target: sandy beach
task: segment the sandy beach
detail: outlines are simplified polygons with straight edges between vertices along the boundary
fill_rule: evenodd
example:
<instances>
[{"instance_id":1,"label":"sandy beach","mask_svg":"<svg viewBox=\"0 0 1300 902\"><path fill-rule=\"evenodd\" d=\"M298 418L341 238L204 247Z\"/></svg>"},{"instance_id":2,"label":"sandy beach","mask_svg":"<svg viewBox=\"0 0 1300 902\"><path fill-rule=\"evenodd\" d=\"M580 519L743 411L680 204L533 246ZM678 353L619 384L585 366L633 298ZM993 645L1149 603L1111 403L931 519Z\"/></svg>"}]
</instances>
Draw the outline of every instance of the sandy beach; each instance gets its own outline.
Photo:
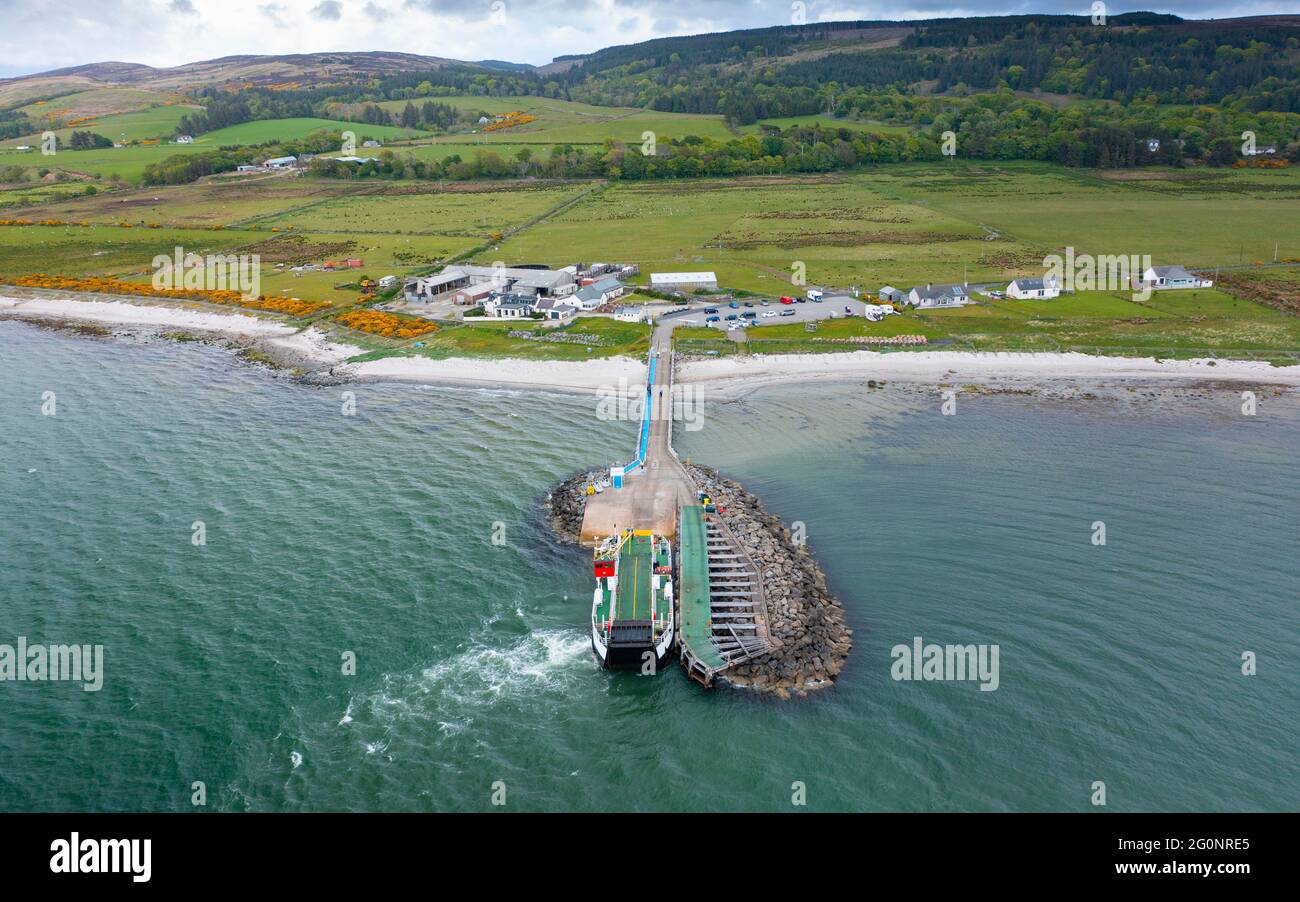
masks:
<instances>
[{"instance_id":1,"label":"sandy beach","mask_svg":"<svg viewBox=\"0 0 1300 902\"><path fill-rule=\"evenodd\" d=\"M692 361L678 367L678 384L706 383L722 394L743 393L769 385L875 379L893 382L927 384L1032 386L1047 383L1079 383L1096 384L1129 383L1164 384L1218 382L1300 386L1300 366L1274 367L1264 362L1221 360L1164 360L1094 356L1075 353L979 353L938 351L885 353L862 351L811 355L761 355Z\"/></svg>"},{"instance_id":2,"label":"sandy beach","mask_svg":"<svg viewBox=\"0 0 1300 902\"><path fill-rule=\"evenodd\" d=\"M620 378L635 384L647 375L643 361L620 357L568 362L513 359L394 357L352 364L344 362L362 352L358 347L333 341L319 329L300 330L273 320L242 313L224 313L93 296L85 299L15 291L0 297L0 318L100 325L122 333L190 332L256 347L285 365L360 381L397 381L471 387L516 388L585 392L618 385ZM687 361L678 365L678 384L707 386L722 397L744 394L768 385L876 379L902 383L1007 386L1030 386L1050 384L1163 384L1232 383L1300 387L1300 366L1275 367L1263 362L1224 360L1163 360L1092 356L1075 353L977 353L944 351L896 352L855 351L812 355L760 355Z\"/></svg>"}]
</instances>

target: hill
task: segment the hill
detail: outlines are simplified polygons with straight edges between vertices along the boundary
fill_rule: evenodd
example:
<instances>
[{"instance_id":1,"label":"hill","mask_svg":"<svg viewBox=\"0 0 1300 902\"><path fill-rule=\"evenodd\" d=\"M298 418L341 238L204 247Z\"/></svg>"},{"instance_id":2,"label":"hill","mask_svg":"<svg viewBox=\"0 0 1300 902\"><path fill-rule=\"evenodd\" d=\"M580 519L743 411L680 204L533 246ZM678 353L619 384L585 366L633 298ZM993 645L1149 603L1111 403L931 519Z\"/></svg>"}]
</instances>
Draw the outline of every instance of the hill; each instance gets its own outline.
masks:
<instances>
[{"instance_id":1,"label":"hill","mask_svg":"<svg viewBox=\"0 0 1300 902\"><path fill-rule=\"evenodd\" d=\"M434 71L449 65L488 71L487 67L477 64L402 52L371 51L367 52L296 54L270 56L238 55L162 68L124 62L100 62L0 80L0 109L38 98L51 98L86 89L129 86L164 93L173 91L236 85L280 88L346 84L406 72Z\"/></svg>"}]
</instances>

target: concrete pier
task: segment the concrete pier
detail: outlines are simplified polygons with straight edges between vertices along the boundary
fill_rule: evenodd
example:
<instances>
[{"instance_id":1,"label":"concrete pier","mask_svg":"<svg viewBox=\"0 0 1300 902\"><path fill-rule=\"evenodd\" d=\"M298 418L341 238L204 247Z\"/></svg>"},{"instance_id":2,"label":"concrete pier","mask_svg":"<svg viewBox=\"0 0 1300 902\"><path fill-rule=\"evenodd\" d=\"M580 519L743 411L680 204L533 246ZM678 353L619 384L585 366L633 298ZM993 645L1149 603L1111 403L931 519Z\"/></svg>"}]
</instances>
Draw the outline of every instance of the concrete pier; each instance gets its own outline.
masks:
<instances>
[{"instance_id":1,"label":"concrete pier","mask_svg":"<svg viewBox=\"0 0 1300 902\"><path fill-rule=\"evenodd\" d=\"M661 536L672 538L677 534L678 511L681 507L695 502L695 489L685 470L671 449L672 411L672 324L661 324L655 328L651 344L657 362L648 400L651 410L660 414L650 420L648 440L642 465L623 477L623 488L610 488L587 499L580 537L581 543L593 545L623 528L648 529Z\"/></svg>"}]
</instances>

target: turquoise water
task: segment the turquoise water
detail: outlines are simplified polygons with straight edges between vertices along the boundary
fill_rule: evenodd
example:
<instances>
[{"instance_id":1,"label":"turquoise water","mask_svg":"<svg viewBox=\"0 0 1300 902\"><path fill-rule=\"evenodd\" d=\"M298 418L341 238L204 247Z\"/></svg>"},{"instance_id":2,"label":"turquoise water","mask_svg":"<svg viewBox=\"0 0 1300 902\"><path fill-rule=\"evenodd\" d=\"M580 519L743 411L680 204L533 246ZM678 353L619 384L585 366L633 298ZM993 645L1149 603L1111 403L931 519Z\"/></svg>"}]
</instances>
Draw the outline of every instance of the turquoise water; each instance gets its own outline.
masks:
<instances>
[{"instance_id":1,"label":"turquoise water","mask_svg":"<svg viewBox=\"0 0 1300 902\"><path fill-rule=\"evenodd\" d=\"M1296 541L1300 525L1300 408L1293 398L1265 399L1256 418L1240 417L1233 392L1179 401L1050 403L1018 397L962 398L957 417L940 416L938 398L897 388L785 387L707 409L706 429L678 436L679 451L740 478L788 521L802 521L856 632L854 653L834 690L789 703L734 690L703 691L675 670L653 678L599 672L589 654L587 553L553 542L541 507L548 487L575 470L626 456L636 425L598 423L593 398L384 385L304 387L200 346L84 340L0 322L0 640L104 644L106 681L98 694L67 683L0 683L0 810L191 810L191 783L205 782L209 810L488 810L498 780L511 810L790 810L791 783L806 783L810 810L1089 810L1092 781L1106 782L1109 810L1294 809L1300 796ZM889 649L918 635L938 643L997 643L1001 686L983 693L971 682L894 682ZM1257 653L1259 674L1241 676L1240 654ZM341 415L341 391L356 392L357 416ZM1092 545L1092 521L1106 521L1108 545ZM41 415L42 392L57 393L57 415ZM342 652L356 653L357 675L342 674ZM194 521L205 523L206 546L190 544Z\"/></svg>"}]
</instances>

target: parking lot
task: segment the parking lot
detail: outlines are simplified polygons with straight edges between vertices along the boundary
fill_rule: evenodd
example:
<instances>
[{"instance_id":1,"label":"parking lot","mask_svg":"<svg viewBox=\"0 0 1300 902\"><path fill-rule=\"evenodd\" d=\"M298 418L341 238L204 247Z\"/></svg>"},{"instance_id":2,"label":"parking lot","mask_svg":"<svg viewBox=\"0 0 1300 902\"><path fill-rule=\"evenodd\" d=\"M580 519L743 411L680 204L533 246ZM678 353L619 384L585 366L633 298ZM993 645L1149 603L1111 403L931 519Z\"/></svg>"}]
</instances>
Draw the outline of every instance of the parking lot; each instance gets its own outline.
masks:
<instances>
[{"instance_id":1,"label":"parking lot","mask_svg":"<svg viewBox=\"0 0 1300 902\"><path fill-rule=\"evenodd\" d=\"M846 296L827 295L821 302L796 299L796 303L787 305L770 299L765 307L761 300L736 301L736 308L727 303L717 304L693 303L690 309L663 315L659 321L664 324L701 327L710 326L725 332L772 325L785 325L818 321L847 315L846 308L855 316L865 316L865 302ZM719 316L718 322L706 323L709 316ZM745 313L754 313L754 318L741 317ZM727 320L728 315L734 315L736 320ZM769 317L763 315L770 312L776 315ZM716 313L706 313L711 309L716 309Z\"/></svg>"}]
</instances>

